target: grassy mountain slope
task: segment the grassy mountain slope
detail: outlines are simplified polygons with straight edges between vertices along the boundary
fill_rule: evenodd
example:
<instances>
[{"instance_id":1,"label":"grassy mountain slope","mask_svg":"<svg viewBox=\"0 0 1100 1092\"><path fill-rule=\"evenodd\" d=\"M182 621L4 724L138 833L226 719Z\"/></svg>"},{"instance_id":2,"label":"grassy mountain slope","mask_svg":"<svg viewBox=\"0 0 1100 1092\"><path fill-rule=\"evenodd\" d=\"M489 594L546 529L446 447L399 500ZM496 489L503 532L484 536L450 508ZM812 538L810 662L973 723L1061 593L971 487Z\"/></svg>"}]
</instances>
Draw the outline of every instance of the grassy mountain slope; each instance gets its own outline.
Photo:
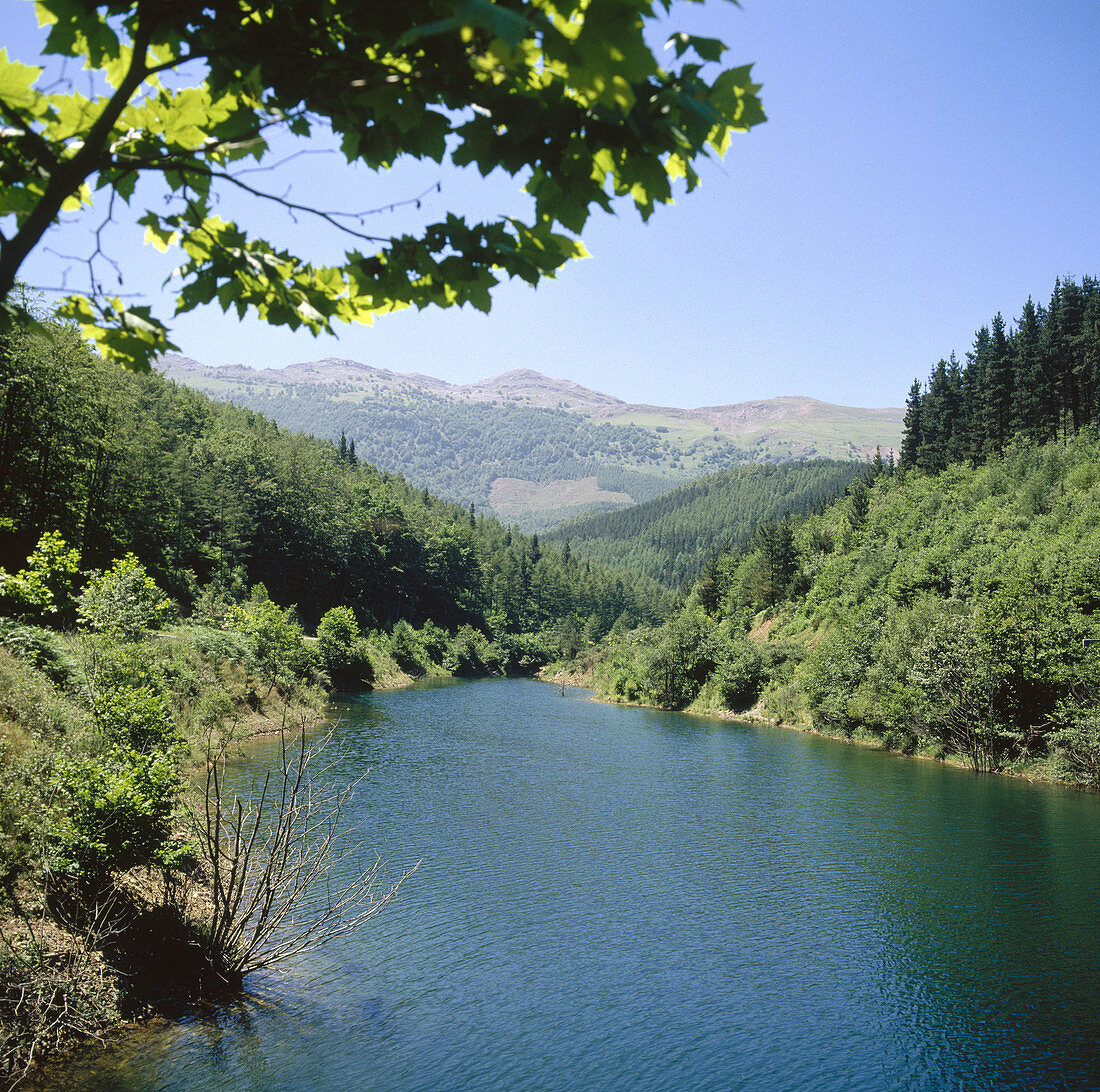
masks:
<instances>
[{"instance_id":1,"label":"grassy mountain slope","mask_svg":"<svg viewBox=\"0 0 1100 1092\"><path fill-rule=\"evenodd\" d=\"M454 385L418 373L404 375L345 360L327 360L279 369L211 368L172 354L160 362L167 375L184 384L264 413L284 426L333 440L346 433L360 458L465 506L472 503L530 530L542 530L571 515L646 501L685 481L742 464L820 457L865 459L879 446L884 452L899 446L902 410L849 409L798 397L688 410L630 404L570 382L520 368L474 384Z\"/></svg>"}]
</instances>

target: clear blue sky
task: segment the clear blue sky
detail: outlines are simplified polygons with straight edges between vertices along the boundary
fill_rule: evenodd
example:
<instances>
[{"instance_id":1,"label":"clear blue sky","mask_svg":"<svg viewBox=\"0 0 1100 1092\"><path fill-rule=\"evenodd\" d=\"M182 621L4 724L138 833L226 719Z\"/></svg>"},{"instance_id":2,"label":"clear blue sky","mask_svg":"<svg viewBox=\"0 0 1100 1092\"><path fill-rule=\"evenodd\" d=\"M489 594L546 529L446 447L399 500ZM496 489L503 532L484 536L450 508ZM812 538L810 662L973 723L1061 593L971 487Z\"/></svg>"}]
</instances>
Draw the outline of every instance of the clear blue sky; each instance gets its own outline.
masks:
<instances>
[{"instance_id":1,"label":"clear blue sky","mask_svg":"<svg viewBox=\"0 0 1100 1092\"><path fill-rule=\"evenodd\" d=\"M962 358L976 329L1000 309L1011 321L1029 295L1045 303L1058 275L1100 274L1100 10L1095 0L928 0L913 4L870 0L745 0L742 8L712 0L682 8L674 24L726 40L730 65L753 61L769 121L735 141L725 161L706 166L703 187L643 225L628 206L616 218L598 214L583 237L593 256L539 287L503 286L488 317L472 311L401 313L324 340L238 321L214 308L180 319L172 329L183 352L206 363L271 367L336 355L397 371L420 371L460 384L526 366L634 401L690 407L797 393L852 406L902 405L910 383L953 350ZM476 217L523 209L513 181L460 176L429 164L381 176L343 176L336 160L320 158L297 163L296 198L322 185L326 203L356 208L381 206L441 180L444 193L424 210L434 218L454 205ZM24 0L0 0L0 25L11 56L33 59L33 7ZM127 284L153 283L155 264L119 231L114 253L133 273ZM65 260L43 252L25 272L32 283L57 284ZM406 227L397 216L383 230Z\"/></svg>"}]
</instances>

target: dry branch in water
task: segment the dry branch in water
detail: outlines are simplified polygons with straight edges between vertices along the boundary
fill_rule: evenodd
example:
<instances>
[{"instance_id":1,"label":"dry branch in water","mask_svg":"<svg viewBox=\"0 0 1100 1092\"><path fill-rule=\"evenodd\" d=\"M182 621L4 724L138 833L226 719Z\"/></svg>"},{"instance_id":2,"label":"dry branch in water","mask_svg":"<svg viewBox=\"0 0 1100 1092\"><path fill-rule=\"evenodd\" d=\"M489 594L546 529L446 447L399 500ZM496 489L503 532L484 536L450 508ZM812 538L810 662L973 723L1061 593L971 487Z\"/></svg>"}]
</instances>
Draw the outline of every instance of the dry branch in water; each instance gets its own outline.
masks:
<instances>
[{"instance_id":1,"label":"dry branch in water","mask_svg":"<svg viewBox=\"0 0 1100 1092\"><path fill-rule=\"evenodd\" d=\"M281 770L270 774L243 799L237 795L227 802L224 781L224 754L209 764L201 813L196 816L197 837L208 868L212 903L207 940L210 968L226 987L236 988L245 974L293 957L312 946L350 933L383 910L417 866L410 868L391 884L383 884L384 861L377 855L365 866L354 865L364 852L356 827L344 827L345 811L363 777L342 786L331 783L332 762L316 768L328 739L307 746L304 729L298 745L288 749L286 734L282 737Z\"/></svg>"}]
</instances>

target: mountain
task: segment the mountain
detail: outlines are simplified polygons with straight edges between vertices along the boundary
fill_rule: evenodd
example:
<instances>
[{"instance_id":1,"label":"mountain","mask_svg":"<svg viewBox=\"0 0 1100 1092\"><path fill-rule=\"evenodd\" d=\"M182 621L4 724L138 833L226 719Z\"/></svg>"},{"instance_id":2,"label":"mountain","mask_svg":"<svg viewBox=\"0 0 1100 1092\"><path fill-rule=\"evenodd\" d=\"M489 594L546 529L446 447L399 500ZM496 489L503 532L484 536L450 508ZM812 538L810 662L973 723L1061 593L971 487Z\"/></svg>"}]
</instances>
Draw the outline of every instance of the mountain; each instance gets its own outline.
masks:
<instances>
[{"instance_id":1,"label":"mountain","mask_svg":"<svg viewBox=\"0 0 1100 1092\"><path fill-rule=\"evenodd\" d=\"M455 502L480 508L528 530L543 530L584 512L621 508L654 498L681 483L747 463L778 463L811 458L868 459L878 446L885 453L900 446L903 410L845 408L799 396L689 409L633 404L566 380L551 378L529 369L515 369L475 383L458 385L418 373L401 373L335 357L271 370L205 364L170 353L157 366L171 380L266 414L285 427L335 441L343 432L361 459Z\"/></svg>"},{"instance_id":2,"label":"mountain","mask_svg":"<svg viewBox=\"0 0 1100 1092\"><path fill-rule=\"evenodd\" d=\"M331 444L284 429L248 409L222 404L160 376L125 373L84 346L74 328L50 324L47 337L22 332L7 338L0 357L0 388L17 392L5 402L0 435L0 616L52 617L53 603L63 601L73 619L76 575L63 565L102 570L132 552L166 594L189 609L194 604L214 618L257 583L281 607L296 603L299 619L312 628L333 607L350 607L360 624L389 631L399 620L421 629L428 621L453 633L468 625L480 634L556 632L570 649L584 626L591 637L607 632L624 613L632 625L660 620L668 595L653 581L576 561L488 518L471 518L469 512L342 454ZM291 655L282 646L271 662L293 671ZM62 541L80 554L73 561ZM0 695L0 729L6 711Z\"/></svg>"}]
</instances>

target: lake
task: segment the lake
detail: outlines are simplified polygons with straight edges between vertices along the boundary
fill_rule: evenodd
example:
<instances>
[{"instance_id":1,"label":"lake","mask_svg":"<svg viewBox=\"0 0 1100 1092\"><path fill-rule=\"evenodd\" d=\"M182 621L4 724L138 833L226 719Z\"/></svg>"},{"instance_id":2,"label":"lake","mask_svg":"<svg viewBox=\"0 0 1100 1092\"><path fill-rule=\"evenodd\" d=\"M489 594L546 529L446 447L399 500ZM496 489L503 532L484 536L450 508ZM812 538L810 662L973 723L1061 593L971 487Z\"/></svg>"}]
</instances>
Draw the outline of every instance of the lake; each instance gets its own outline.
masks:
<instances>
[{"instance_id":1,"label":"lake","mask_svg":"<svg viewBox=\"0 0 1100 1092\"><path fill-rule=\"evenodd\" d=\"M233 1006L125 1037L90 1072L58 1074L56 1088L150 1090L768 1089L1038 1089L1100 1087L1100 798L1061 787L971 773L782 729L593 703L586 692L521 680L449 681L350 697L335 704L341 777L368 773L355 800L368 848L382 852L394 874L422 860L396 901L359 936L344 938L285 969L252 978L248 998ZM258 740L247 752L256 769L272 759L275 743Z\"/></svg>"}]
</instances>

